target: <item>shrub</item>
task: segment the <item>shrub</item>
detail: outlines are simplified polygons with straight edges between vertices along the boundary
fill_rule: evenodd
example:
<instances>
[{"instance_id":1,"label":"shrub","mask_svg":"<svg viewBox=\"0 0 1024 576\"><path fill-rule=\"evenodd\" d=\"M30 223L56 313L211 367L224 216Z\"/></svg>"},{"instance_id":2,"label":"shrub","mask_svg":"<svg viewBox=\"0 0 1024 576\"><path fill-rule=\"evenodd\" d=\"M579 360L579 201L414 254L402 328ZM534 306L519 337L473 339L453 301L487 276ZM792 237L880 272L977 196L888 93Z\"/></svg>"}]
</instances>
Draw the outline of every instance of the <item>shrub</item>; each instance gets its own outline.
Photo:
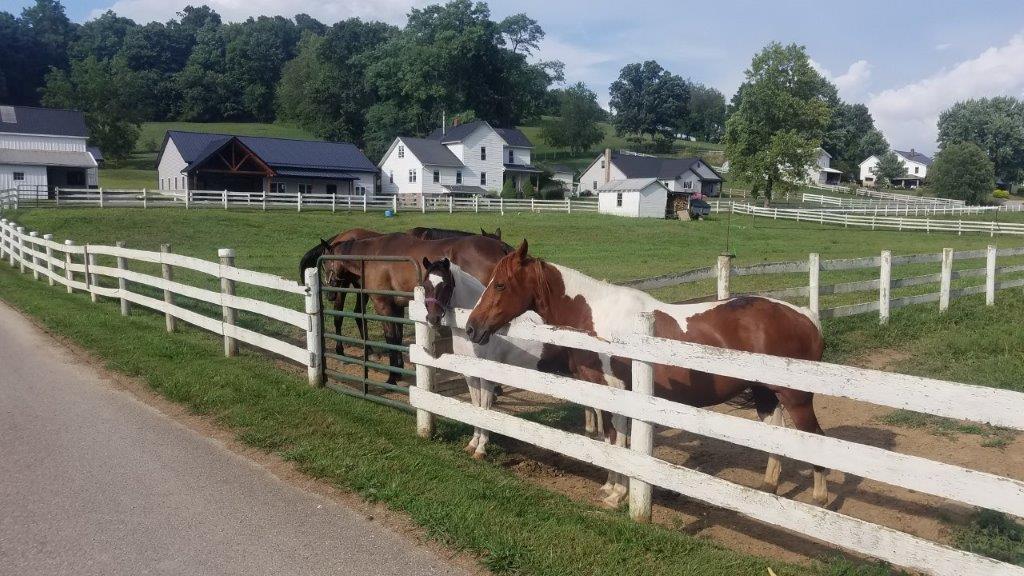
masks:
<instances>
[{"instance_id":1,"label":"shrub","mask_svg":"<svg viewBox=\"0 0 1024 576\"><path fill-rule=\"evenodd\" d=\"M975 144L967 142L946 145L936 156L929 177L937 196L964 200L969 204L978 204L988 196L995 187L994 167L986 153Z\"/></svg>"},{"instance_id":2,"label":"shrub","mask_svg":"<svg viewBox=\"0 0 1024 576\"><path fill-rule=\"evenodd\" d=\"M1010 195L1009 191L1000 189L993 190L992 197L1000 199L1009 199Z\"/></svg>"},{"instance_id":3,"label":"shrub","mask_svg":"<svg viewBox=\"0 0 1024 576\"><path fill-rule=\"evenodd\" d=\"M505 181L502 188L500 196L506 199L512 199L517 197L517 192L515 183L514 179L509 178Z\"/></svg>"}]
</instances>

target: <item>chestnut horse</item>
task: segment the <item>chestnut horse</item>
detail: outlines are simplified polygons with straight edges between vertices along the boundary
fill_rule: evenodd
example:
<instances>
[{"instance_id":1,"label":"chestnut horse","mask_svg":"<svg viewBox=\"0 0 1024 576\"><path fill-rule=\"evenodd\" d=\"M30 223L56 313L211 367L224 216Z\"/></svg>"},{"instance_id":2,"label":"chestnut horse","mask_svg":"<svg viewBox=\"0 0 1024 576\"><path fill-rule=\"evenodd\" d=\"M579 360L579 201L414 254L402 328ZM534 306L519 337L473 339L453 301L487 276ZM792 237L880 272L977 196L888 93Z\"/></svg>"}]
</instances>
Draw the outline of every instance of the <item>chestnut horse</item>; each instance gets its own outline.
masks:
<instances>
[{"instance_id":1,"label":"chestnut horse","mask_svg":"<svg viewBox=\"0 0 1024 576\"><path fill-rule=\"evenodd\" d=\"M423 271L418 268L424 258L432 260L448 258L481 282L487 282L497 261L513 250L510 246L493 238L475 235L437 240L421 240L404 233L394 233L356 240L346 240L331 247L330 253L336 255L366 256L367 260L336 260L331 263L343 274L357 278L360 286L366 290L411 292L418 284ZM377 314L384 316L401 317L409 301L408 297L373 294L369 296ZM402 324L384 321L385 340L390 344L402 344ZM371 260L375 256L403 256L411 258L415 264L403 261L389 262ZM391 367L400 367L404 365L402 353L392 350L389 354ZM398 381L397 373L391 372L387 381L392 384Z\"/></svg>"},{"instance_id":2,"label":"chestnut horse","mask_svg":"<svg viewBox=\"0 0 1024 576\"><path fill-rule=\"evenodd\" d=\"M534 310L547 324L572 328L610 339L635 332L635 320L641 312L652 312L655 319L655 335L663 338L798 359L821 360L824 342L819 326L809 312L781 301L760 297L740 297L697 304L668 305L639 290L608 284L568 268L555 265L529 256L525 239L518 249L498 262L490 281L467 322L466 333L473 342L484 345L494 332L525 312ZM748 391L761 419L775 425L785 425L781 407L787 410L795 426L802 431L823 434L813 408L811 393L659 364L654 369L654 393L658 397L702 408L733 400ZM631 361L620 357L605 357L592 352L571 350L569 360L571 373L578 379L624 388L631 383ZM605 504L617 507L627 492L620 474L610 473ZM770 455L764 482L766 490L776 492L781 468L778 456ZM820 505L828 501L824 469L815 465L813 497ZM628 420L615 414L612 419L615 434L606 433L606 439L625 447Z\"/></svg>"}]
</instances>

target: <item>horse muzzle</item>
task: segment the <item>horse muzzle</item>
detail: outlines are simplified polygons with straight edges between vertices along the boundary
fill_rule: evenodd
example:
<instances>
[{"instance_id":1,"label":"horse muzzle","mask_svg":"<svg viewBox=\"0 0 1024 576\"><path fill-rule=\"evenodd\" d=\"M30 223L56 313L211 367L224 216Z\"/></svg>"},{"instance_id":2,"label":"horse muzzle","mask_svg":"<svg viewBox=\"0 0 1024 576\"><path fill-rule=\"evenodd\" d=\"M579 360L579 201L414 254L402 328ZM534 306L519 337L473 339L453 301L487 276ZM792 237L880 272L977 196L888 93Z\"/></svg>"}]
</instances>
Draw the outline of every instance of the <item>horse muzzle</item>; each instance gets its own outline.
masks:
<instances>
[{"instance_id":1,"label":"horse muzzle","mask_svg":"<svg viewBox=\"0 0 1024 576\"><path fill-rule=\"evenodd\" d=\"M480 329L471 324L467 324L465 331L467 336L472 343L479 345L483 345L487 344L493 331L489 330Z\"/></svg>"}]
</instances>

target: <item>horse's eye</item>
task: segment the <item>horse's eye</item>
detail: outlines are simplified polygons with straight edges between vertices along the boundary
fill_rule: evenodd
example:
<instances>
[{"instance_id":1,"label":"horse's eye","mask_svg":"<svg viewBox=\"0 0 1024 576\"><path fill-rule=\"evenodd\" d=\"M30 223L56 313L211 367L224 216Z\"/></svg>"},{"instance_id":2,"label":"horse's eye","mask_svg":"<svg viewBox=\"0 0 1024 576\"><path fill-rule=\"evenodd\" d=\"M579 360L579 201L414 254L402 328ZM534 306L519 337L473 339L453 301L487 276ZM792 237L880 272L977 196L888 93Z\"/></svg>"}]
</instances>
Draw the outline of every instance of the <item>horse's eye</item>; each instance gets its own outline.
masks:
<instances>
[{"instance_id":1,"label":"horse's eye","mask_svg":"<svg viewBox=\"0 0 1024 576\"><path fill-rule=\"evenodd\" d=\"M505 290L506 286L502 283L498 283L495 285L495 289L500 292L501 291Z\"/></svg>"}]
</instances>

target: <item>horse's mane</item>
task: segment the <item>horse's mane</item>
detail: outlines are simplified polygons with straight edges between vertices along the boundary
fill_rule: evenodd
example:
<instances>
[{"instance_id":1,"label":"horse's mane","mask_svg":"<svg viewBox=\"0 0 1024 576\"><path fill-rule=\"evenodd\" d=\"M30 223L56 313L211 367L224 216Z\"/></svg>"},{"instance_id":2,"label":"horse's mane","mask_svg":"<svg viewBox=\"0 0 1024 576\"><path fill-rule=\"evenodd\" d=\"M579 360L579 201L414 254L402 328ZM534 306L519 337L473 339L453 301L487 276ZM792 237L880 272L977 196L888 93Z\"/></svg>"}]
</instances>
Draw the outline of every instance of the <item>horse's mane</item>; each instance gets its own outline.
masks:
<instances>
[{"instance_id":1,"label":"horse's mane","mask_svg":"<svg viewBox=\"0 0 1024 576\"><path fill-rule=\"evenodd\" d=\"M305 281L304 274L306 269L317 267L317 260L327 251L328 247L325 243L321 241L315 246L309 250L301 257L299 265L299 283L303 286Z\"/></svg>"},{"instance_id":2,"label":"horse's mane","mask_svg":"<svg viewBox=\"0 0 1024 576\"><path fill-rule=\"evenodd\" d=\"M438 228L422 227L416 227L409 230L406 234L425 240L434 240L465 237L477 235L475 233L459 230Z\"/></svg>"}]
</instances>

